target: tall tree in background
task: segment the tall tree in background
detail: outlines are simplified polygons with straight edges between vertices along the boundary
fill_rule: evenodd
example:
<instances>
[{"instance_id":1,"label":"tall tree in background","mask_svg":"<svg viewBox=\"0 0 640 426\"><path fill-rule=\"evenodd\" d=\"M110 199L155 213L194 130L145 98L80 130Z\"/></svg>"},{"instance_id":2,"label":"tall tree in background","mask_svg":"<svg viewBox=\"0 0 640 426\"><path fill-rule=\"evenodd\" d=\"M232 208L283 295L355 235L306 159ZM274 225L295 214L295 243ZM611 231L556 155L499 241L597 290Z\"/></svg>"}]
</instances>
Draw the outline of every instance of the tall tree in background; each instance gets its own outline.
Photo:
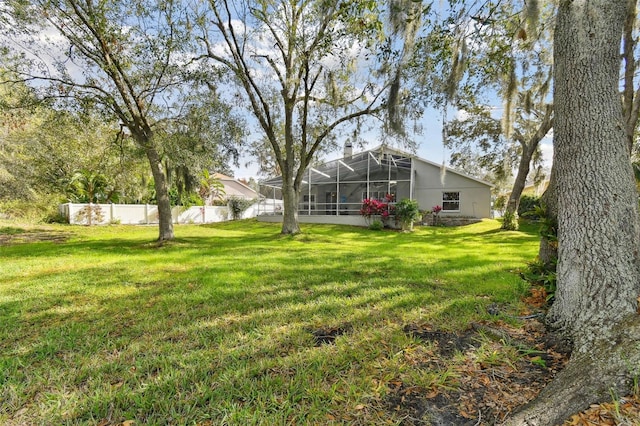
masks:
<instances>
[{"instance_id":1,"label":"tall tree in background","mask_svg":"<svg viewBox=\"0 0 640 426\"><path fill-rule=\"evenodd\" d=\"M502 191L510 191L509 204L509 212L513 213L517 212L521 195L529 178L536 183L545 178L542 155L539 144L552 126L552 105L547 103L542 111L533 108L528 111L522 110L525 95L520 95L516 109L511 138L506 139L500 117L492 117L492 109L482 105L471 105L464 107L458 101L458 107L462 107L464 112L461 117L453 120L446 124L447 137L444 143L447 148L451 149L450 164L474 176L491 182ZM515 181L512 174L514 169L517 171Z\"/></svg>"},{"instance_id":2,"label":"tall tree in background","mask_svg":"<svg viewBox=\"0 0 640 426\"><path fill-rule=\"evenodd\" d=\"M499 177L510 176L516 169L516 174L507 203L503 229L517 229L517 213L521 195L533 166L535 170L534 181L544 178L541 163L542 157L539 144L553 126L553 107L549 99L551 84L551 46L554 5L549 2L530 1L526 2L512 1L484 7L468 18L475 26L471 28L462 27L469 44L474 47L466 49L467 61L472 61L475 66L469 68L468 85L472 85L477 96L468 96L468 89L456 88L466 96L457 96L456 106L466 112L460 118L448 123L444 145L452 150L451 165L464 166L470 162L475 163ZM484 98L493 91L503 99L502 117L495 113Z\"/></svg>"},{"instance_id":3,"label":"tall tree in background","mask_svg":"<svg viewBox=\"0 0 640 426\"><path fill-rule=\"evenodd\" d=\"M632 392L633 378L638 376L640 368L640 320L637 297L640 292L638 202L629 156L629 145L619 87L620 55L621 38L630 3L626 0L566 0L559 3L554 43L554 98L555 114L554 137L554 172L556 183L558 230L558 270L556 299L548 317L573 344L574 348L569 364L535 400L510 419L508 425L539 425L558 424L575 412L585 409L589 404L610 398L610 394L623 395Z\"/></svg>"},{"instance_id":4,"label":"tall tree in background","mask_svg":"<svg viewBox=\"0 0 640 426\"><path fill-rule=\"evenodd\" d=\"M29 87L23 84L15 84L9 91L9 87L0 85L0 200L6 199L13 194L23 199L31 199L31 185L26 184L19 176L21 170L19 164L21 153L20 144L12 140L14 134L28 132L41 117L40 111L33 104L34 97ZM11 76L4 70L0 69L0 81ZM17 109L16 105L29 106Z\"/></svg>"},{"instance_id":5,"label":"tall tree in background","mask_svg":"<svg viewBox=\"0 0 640 426\"><path fill-rule=\"evenodd\" d=\"M40 106L31 116L23 128L12 130L7 136L8 145L0 155L0 166L11 173L12 178L0 191L0 198L8 199L25 197L25 191L34 194L57 194L67 199L71 195L66 191L72 178L78 171L89 171L102 174L110 182L111 192L122 195L125 199L131 195L136 184L135 175L143 171L144 161L136 147L128 140L117 140L118 129L94 116L84 116L63 111L58 111ZM14 192L11 188L19 185L22 191ZM32 197L27 195L25 201Z\"/></svg>"},{"instance_id":6,"label":"tall tree in background","mask_svg":"<svg viewBox=\"0 0 640 426\"><path fill-rule=\"evenodd\" d=\"M185 37L178 24L181 18L176 3L169 1L158 2L143 0L122 1L66 0L10 0L13 26L5 31L5 38L11 41L8 47L17 53L21 59L12 70L23 81L37 80L51 83L43 94L98 107L105 113L115 115L147 157L153 177L159 214L159 241L172 240L174 236L166 173L162 166L163 149L154 133L158 125L178 114L175 103L179 97L179 88L185 82L176 59Z\"/></svg>"},{"instance_id":7,"label":"tall tree in background","mask_svg":"<svg viewBox=\"0 0 640 426\"><path fill-rule=\"evenodd\" d=\"M506 58L509 65L505 80L503 123L503 133L517 145L519 153L519 161L515 178L506 207L502 228L509 230L518 229L518 210L521 196L534 163L540 165L533 180L538 180L543 177L540 171L541 154L539 144L553 126L553 105L549 98L552 79L552 60L550 51L553 35L552 25L555 8L554 2L527 1L522 4L522 12L516 15L515 22L507 26L508 32L516 43L508 43L509 47L506 51Z\"/></svg>"},{"instance_id":8,"label":"tall tree in background","mask_svg":"<svg viewBox=\"0 0 640 426\"><path fill-rule=\"evenodd\" d=\"M221 67L231 74L233 82L239 86L267 142L283 178L284 215L281 233L294 234L300 232L298 221L298 202L305 171L318 152L336 143L336 131L348 124L357 126L367 117L384 111L391 72L398 53L387 43L388 50L381 53L373 49L383 36L376 3L351 0L326 1L308 0L295 2L278 0L235 2L224 0L208 0L208 9L199 13L202 33L200 39L206 50L203 56L214 66ZM398 90L392 95L402 99L404 93Z\"/></svg>"}]
</instances>

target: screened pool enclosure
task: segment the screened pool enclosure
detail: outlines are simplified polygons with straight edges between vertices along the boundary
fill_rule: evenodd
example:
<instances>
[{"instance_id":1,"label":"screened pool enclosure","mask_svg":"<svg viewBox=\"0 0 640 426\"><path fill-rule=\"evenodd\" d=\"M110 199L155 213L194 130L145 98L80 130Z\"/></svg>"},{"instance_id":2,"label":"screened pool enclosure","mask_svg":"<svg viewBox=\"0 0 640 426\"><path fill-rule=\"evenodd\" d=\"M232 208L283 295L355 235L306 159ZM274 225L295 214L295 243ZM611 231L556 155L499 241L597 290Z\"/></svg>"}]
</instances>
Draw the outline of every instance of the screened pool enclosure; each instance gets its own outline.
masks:
<instances>
[{"instance_id":1,"label":"screened pool enclosure","mask_svg":"<svg viewBox=\"0 0 640 426\"><path fill-rule=\"evenodd\" d=\"M414 163L411 155L382 146L369 151L352 154L349 147L345 148L345 154L343 158L308 168L305 172L298 208L299 215L358 215L364 199L386 200L388 194L394 201L413 197L414 187L412 176L414 176ZM260 183L274 191L282 187L282 178L278 177Z\"/></svg>"}]
</instances>

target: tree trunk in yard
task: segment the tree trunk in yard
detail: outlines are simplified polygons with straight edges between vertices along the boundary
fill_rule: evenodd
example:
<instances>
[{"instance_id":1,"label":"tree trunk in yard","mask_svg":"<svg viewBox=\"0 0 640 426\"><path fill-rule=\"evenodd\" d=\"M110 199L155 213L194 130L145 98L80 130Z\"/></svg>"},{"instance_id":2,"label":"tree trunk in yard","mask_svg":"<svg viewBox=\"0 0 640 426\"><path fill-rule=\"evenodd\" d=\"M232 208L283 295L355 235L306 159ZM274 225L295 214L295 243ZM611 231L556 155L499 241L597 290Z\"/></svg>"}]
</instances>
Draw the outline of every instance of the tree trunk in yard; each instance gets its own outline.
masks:
<instances>
[{"instance_id":1,"label":"tree trunk in yard","mask_svg":"<svg viewBox=\"0 0 640 426\"><path fill-rule=\"evenodd\" d=\"M525 136L518 132L516 138L520 143L522 147L522 153L516 178L508 201L503 224L503 229L517 229L517 214L522 193L526 185L526 180L529 174L531 162L539 144L553 126L553 107L550 103L545 106L544 116L535 133ZM508 218L513 218L510 224Z\"/></svg>"},{"instance_id":2,"label":"tree trunk in yard","mask_svg":"<svg viewBox=\"0 0 640 426\"><path fill-rule=\"evenodd\" d=\"M287 182L287 177L283 175L283 187L282 189L284 209L283 216L283 221L281 233L288 235L294 235L301 232L298 221L298 212L299 190L296 189L292 183Z\"/></svg>"},{"instance_id":3,"label":"tree trunk in yard","mask_svg":"<svg viewBox=\"0 0 640 426\"><path fill-rule=\"evenodd\" d=\"M150 143L142 144L145 148L145 153L148 159L154 180L159 218L159 234L158 241L161 242L172 240L174 239L174 235L170 201L169 199L167 178L163 170L158 152Z\"/></svg>"},{"instance_id":4,"label":"tree trunk in yard","mask_svg":"<svg viewBox=\"0 0 640 426\"><path fill-rule=\"evenodd\" d=\"M591 342L627 315L636 313L640 278L638 267L638 224L637 197L626 140L618 83L620 64L619 48L628 0L583 1L561 2L555 38L555 91L556 125L554 134L558 209L558 288L551 314L554 323L573 337L578 352L588 351Z\"/></svg>"},{"instance_id":5,"label":"tree trunk in yard","mask_svg":"<svg viewBox=\"0 0 640 426\"><path fill-rule=\"evenodd\" d=\"M533 152L530 147L523 144L523 150L515 181L510 195L504 215L505 219L501 228L509 230L512 229L517 229L517 223L507 223L509 222L508 218L513 218L513 221L517 222L518 218L517 214L520 200L522 193L526 184L526 180L530 170L530 165Z\"/></svg>"},{"instance_id":6,"label":"tree trunk in yard","mask_svg":"<svg viewBox=\"0 0 640 426\"><path fill-rule=\"evenodd\" d=\"M559 5L554 42L555 85L554 92L555 121L554 132L554 160L558 206L558 267L556 299L548 317L575 344L572 357L566 369L533 401L507 421L508 425L551 425L560 423L573 413L586 409L592 403L611 399L611 391L621 396L631 392L631 379L640 375L640 318L637 313L640 276L638 265L638 226L637 196L632 175L619 91L620 49L622 31L628 0L562 0Z\"/></svg>"}]
</instances>

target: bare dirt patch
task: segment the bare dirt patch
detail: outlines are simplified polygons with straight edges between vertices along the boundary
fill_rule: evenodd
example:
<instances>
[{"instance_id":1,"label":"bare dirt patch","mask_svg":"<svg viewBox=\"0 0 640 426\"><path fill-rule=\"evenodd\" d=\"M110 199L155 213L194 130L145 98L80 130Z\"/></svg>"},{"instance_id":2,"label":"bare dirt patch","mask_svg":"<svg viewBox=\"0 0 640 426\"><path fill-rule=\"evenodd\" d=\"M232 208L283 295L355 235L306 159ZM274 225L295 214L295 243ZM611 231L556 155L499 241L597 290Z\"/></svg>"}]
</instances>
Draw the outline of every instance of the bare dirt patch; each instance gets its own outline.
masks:
<instances>
[{"instance_id":1,"label":"bare dirt patch","mask_svg":"<svg viewBox=\"0 0 640 426\"><path fill-rule=\"evenodd\" d=\"M29 229L6 226L4 227L0 227L0 245L9 245L29 243L40 242L48 242L61 243L66 241L71 237L70 233L40 228Z\"/></svg>"},{"instance_id":2,"label":"bare dirt patch","mask_svg":"<svg viewBox=\"0 0 640 426\"><path fill-rule=\"evenodd\" d=\"M317 347L328 344L334 344L337 337L344 334L348 332L352 329L352 325L347 323L339 326L333 327L322 327L311 331L315 342L315 346Z\"/></svg>"},{"instance_id":3,"label":"bare dirt patch","mask_svg":"<svg viewBox=\"0 0 640 426\"><path fill-rule=\"evenodd\" d=\"M455 386L426 389L408 385L399 381L390 384L386 407L402 417L404 425L487 425L500 424L508 414L535 397L546 384L551 381L568 360L568 354L549 344L544 328L537 320L530 320L520 329L501 322L488 324L475 324L463 333L453 333L430 329L429 325L409 324L403 329L406 333L423 341L428 350L416 351L412 356L411 362L418 368L447 371L455 378ZM416 354L420 354L421 359L416 359Z\"/></svg>"},{"instance_id":4,"label":"bare dirt patch","mask_svg":"<svg viewBox=\"0 0 640 426\"><path fill-rule=\"evenodd\" d=\"M437 348L440 355L449 358L457 352L463 352L474 347L475 339L477 339L477 333L473 330L469 330L459 334L455 333L433 330L426 326L421 326L414 324L409 324L404 327L404 332L409 335L416 337L426 342L433 342Z\"/></svg>"}]
</instances>

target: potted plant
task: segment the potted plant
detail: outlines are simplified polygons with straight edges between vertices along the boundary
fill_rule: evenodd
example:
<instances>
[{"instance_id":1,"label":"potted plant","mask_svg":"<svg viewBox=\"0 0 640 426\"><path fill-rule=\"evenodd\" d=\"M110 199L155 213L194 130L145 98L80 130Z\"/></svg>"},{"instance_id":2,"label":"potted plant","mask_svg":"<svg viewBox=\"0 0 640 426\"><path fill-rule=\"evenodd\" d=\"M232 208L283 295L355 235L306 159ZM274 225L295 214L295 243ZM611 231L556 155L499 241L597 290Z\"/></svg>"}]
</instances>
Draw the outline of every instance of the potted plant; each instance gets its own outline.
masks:
<instances>
[{"instance_id":1,"label":"potted plant","mask_svg":"<svg viewBox=\"0 0 640 426\"><path fill-rule=\"evenodd\" d=\"M401 225L403 231L413 231L413 223L421 218L418 203L417 201L408 199L405 198L399 202L395 206L395 213L396 219Z\"/></svg>"}]
</instances>

